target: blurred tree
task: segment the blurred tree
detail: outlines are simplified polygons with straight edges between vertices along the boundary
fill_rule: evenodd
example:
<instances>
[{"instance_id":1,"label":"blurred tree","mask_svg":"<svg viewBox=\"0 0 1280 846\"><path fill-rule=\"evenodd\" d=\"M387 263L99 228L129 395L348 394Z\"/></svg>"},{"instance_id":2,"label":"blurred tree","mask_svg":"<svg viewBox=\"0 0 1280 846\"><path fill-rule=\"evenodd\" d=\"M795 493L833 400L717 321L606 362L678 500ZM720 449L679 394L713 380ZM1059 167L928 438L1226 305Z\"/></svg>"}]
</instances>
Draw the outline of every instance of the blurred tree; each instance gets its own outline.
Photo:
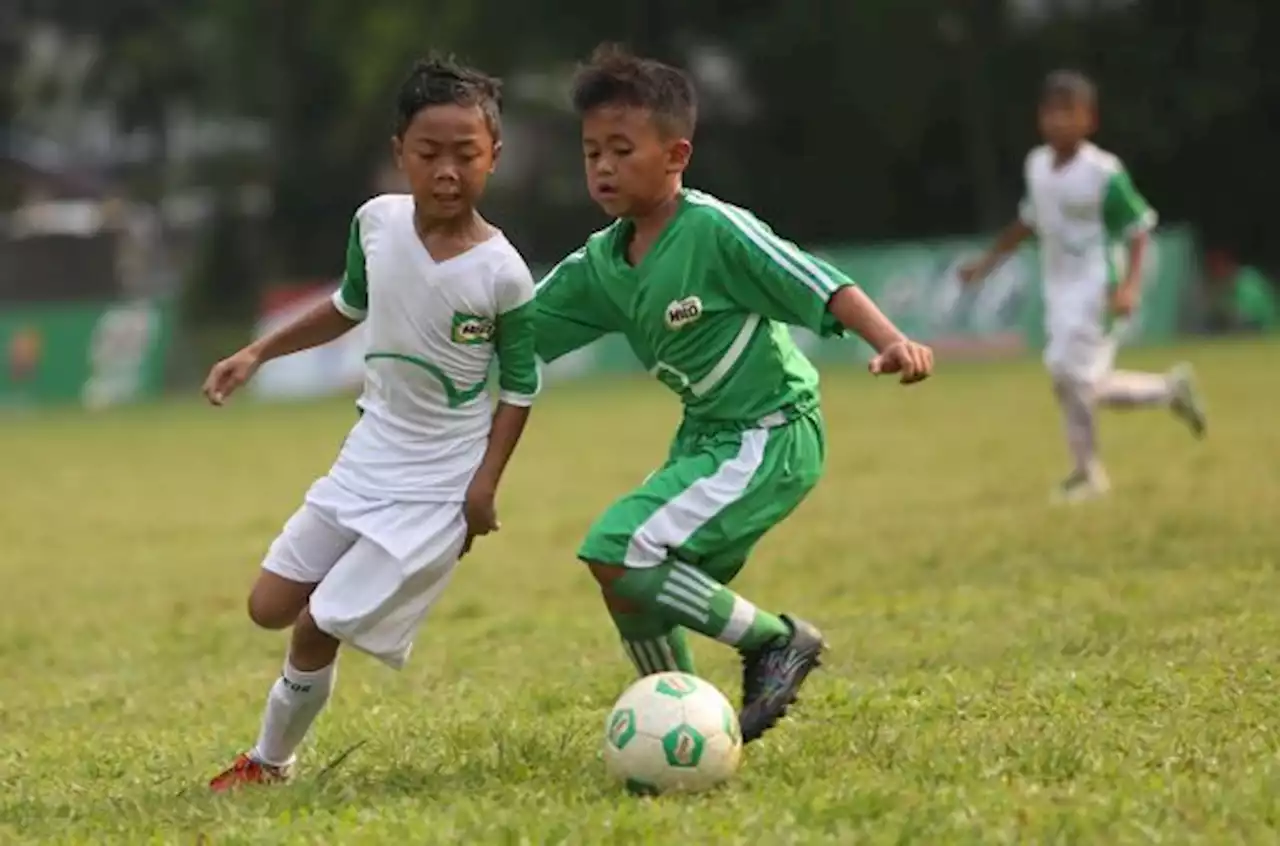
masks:
<instances>
[{"instance_id":1,"label":"blurred tree","mask_svg":"<svg viewBox=\"0 0 1280 846\"><path fill-rule=\"evenodd\" d=\"M196 104L207 113L256 117L270 127L271 153L256 165L267 175L275 205L263 234L271 277L331 276L340 265L343 234L352 209L369 195L376 166L386 162L395 89L411 60L434 46L503 74L538 69L557 91L568 67L601 39L621 39L639 50L686 64L699 45L716 44L743 66L757 109L749 126L710 113L700 132L690 181L755 209L793 237L808 241L849 241L958 233L991 226L1011 214L1019 192L1022 157L1035 142L1035 95L1044 73L1057 65L1077 65L1099 79L1104 123L1099 141L1120 153L1167 220L1189 220L1248 249L1280 252L1258 223L1280 177L1267 163L1280 135L1270 116L1280 111L1280 59L1271 47L1280 33L1280 5L1247 0L1142 0L1094 5L1090 12L1011 20L1004 0L704 0L696 4L661 0L621 6L578 0L394 0L277 2L267 12L255 0L115 0L45 0L34 5L72 26L96 31L107 45L97 83L130 125L159 127L176 102ZM544 163L532 187L498 199L500 214L534 262L552 259L600 221L581 189L574 124L565 111L525 104L528 132L519 140Z\"/></svg>"}]
</instances>

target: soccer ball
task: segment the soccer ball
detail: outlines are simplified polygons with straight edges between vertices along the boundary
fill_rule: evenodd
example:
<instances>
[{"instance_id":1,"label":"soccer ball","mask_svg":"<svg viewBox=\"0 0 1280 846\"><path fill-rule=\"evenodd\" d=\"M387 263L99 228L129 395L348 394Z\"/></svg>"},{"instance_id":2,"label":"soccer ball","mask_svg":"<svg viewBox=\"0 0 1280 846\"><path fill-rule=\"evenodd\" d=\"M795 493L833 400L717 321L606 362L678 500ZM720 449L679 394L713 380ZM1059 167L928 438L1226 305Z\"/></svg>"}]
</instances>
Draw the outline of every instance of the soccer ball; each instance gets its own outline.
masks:
<instances>
[{"instance_id":1,"label":"soccer ball","mask_svg":"<svg viewBox=\"0 0 1280 846\"><path fill-rule=\"evenodd\" d=\"M700 792L719 785L731 777L739 766L742 747L741 731L735 711L724 696L711 683L692 675L678 672L664 672L646 676L630 686L617 700L607 720L603 756L608 774L632 792L652 795L669 792Z\"/></svg>"}]
</instances>

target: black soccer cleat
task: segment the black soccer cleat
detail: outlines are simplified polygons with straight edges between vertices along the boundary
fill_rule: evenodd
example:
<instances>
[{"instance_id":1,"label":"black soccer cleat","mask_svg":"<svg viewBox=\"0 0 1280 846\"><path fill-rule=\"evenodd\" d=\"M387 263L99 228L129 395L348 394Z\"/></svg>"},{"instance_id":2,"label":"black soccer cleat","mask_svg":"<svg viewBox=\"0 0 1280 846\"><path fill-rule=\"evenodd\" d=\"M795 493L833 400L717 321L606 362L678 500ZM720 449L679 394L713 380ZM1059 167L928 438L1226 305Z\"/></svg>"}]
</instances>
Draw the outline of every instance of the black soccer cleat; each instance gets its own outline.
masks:
<instances>
[{"instance_id":1,"label":"black soccer cleat","mask_svg":"<svg viewBox=\"0 0 1280 846\"><path fill-rule=\"evenodd\" d=\"M791 637L743 655L743 707L739 719L744 744L759 738L785 716L789 707L796 702L799 690L810 673L821 664L820 656L826 647L820 631L807 622L782 615L782 619L792 629Z\"/></svg>"}]
</instances>

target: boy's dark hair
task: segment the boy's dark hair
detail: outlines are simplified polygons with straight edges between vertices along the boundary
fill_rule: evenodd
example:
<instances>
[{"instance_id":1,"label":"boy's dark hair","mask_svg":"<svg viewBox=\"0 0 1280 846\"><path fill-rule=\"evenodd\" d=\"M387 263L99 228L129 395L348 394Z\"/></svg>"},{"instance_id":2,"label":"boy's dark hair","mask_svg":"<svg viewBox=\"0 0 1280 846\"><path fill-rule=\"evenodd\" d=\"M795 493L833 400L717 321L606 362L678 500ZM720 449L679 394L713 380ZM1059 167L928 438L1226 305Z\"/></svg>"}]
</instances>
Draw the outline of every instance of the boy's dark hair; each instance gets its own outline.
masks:
<instances>
[{"instance_id":1,"label":"boy's dark hair","mask_svg":"<svg viewBox=\"0 0 1280 846\"><path fill-rule=\"evenodd\" d=\"M1042 89L1041 102L1060 100L1072 103L1078 103L1092 107L1097 105L1097 90L1095 84L1083 72L1067 69L1060 69L1047 74Z\"/></svg>"},{"instance_id":2,"label":"boy's dark hair","mask_svg":"<svg viewBox=\"0 0 1280 846\"><path fill-rule=\"evenodd\" d=\"M483 112L489 129L495 141L501 138L501 81L478 70L460 64L451 57L443 57L433 54L427 58L416 61L400 88L397 98L395 133L402 136L416 115L424 108L437 105L479 106Z\"/></svg>"},{"instance_id":3,"label":"boy's dark hair","mask_svg":"<svg viewBox=\"0 0 1280 846\"><path fill-rule=\"evenodd\" d=\"M618 44L603 44L595 49L588 63L579 67L573 79L572 100L575 111L580 115L603 106L618 105L648 109L664 131L689 138L693 137L697 120L697 95L693 84L688 75L679 69L654 60L636 56Z\"/></svg>"}]
</instances>

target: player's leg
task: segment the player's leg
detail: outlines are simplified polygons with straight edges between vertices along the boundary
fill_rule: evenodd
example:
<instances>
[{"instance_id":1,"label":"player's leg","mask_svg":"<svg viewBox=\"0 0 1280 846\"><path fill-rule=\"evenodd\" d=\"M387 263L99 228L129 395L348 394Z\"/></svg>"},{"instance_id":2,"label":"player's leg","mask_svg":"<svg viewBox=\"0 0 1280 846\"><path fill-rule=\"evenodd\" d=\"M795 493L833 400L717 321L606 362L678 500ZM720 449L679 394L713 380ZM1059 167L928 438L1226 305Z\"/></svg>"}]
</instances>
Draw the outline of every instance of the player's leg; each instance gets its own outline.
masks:
<instances>
[{"instance_id":1,"label":"player's leg","mask_svg":"<svg viewBox=\"0 0 1280 846\"><path fill-rule=\"evenodd\" d=\"M758 541L797 507L821 475L824 449L820 424L816 422L781 431L769 466L758 472L753 484L746 494L697 531L679 551L699 572L719 584L728 585L737 577ZM791 637L754 649L740 649L743 671L741 725L745 742L758 738L787 713L809 673L818 667L825 644L820 632L811 623L782 613L778 617L791 629ZM744 618L758 609L734 608Z\"/></svg>"},{"instance_id":2,"label":"player's leg","mask_svg":"<svg viewBox=\"0 0 1280 846\"><path fill-rule=\"evenodd\" d=\"M637 604L605 590L604 595L606 606L622 641L624 651L640 676L672 671L696 673L696 666L683 628L669 621L661 614L647 613Z\"/></svg>"},{"instance_id":3,"label":"player's leg","mask_svg":"<svg viewBox=\"0 0 1280 846\"><path fill-rule=\"evenodd\" d=\"M606 606L622 639L624 649L639 674L643 676L659 672L674 671L696 674L696 665L683 627L672 624L663 615L644 614L637 605L606 590L604 594ZM751 547L753 540L739 545L740 549L727 551L729 564L712 575L726 586L741 568Z\"/></svg>"},{"instance_id":4,"label":"player's leg","mask_svg":"<svg viewBox=\"0 0 1280 846\"><path fill-rule=\"evenodd\" d=\"M342 528L308 504L294 513L269 549L248 602L250 617L261 627L277 629L294 624L294 632L282 672L269 690L257 744L209 783L214 791L223 791L245 784L285 780L290 775L295 747L329 697L333 685L336 644L328 644L315 629L306 610L309 597L339 559L351 549L358 536Z\"/></svg>"},{"instance_id":5,"label":"player's leg","mask_svg":"<svg viewBox=\"0 0 1280 846\"><path fill-rule=\"evenodd\" d=\"M427 539L404 561L369 539L339 530L347 541L346 549L316 586L294 625L289 654L283 672L270 691L257 744L214 783L219 790L242 782L279 780L290 773L299 747L330 698L336 676L336 660L340 643L348 643L395 669L402 667L410 652L414 635L451 576L465 539L465 521L457 504L421 508L414 529Z\"/></svg>"},{"instance_id":6,"label":"player's leg","mask_svg":"<svg viewBox=\"0 0 1280 846\"><path fill-rule=\"evenodd\" d=\"M1112 408L1168 407L1198 437L1203 437L1207 427L1206 415L1195 384L1193 368L1187 363L1180 363L1165 373L1126 371L1111 371L1097 385L1098 404Z\"/></svg>"},{"instance_id":7,"label":"player's leg","mask_svg":"<svg viewBox=\"0 0 1280 846\"><path fill-rule=\"evenodd\" d=\"M1109 361L1114 349L1099 328L1080 322L1050 328L1048 343L1045 352L1045 363L1051 376L1054 394L1061 413L1064 433L1073 464L1070 474L1059 484L1055 497L1064 501L1077 501L1103 495L1109 488L1109 481L1099 456L1096 415L1096 385L1109 369Z\"/></svg>"},{"instance_id":8,"label":"player's leg","mask_svg":"<svg viewBox=\"0 0 1280 846\"><path fill-rule=\"evenodd\" d=\"M308 608L303 608L293 626L289 652L280 676L273 685L268 695L258 739L248 757L265 768L278 772L290 772L295 761L297 749L330 698L336 679L336 661L340 642L318 628Z\"/></svg>"},{"instance_id":9,"label":"player's leg","mask_svg":"<svg viewBox=\"0 0 1280 846\"><path fill-rule=\"evenodd\" d=\"M451 579L467 536L465 519L460 503L424 504L405 505L406 518L402 524L411 527L412 543L391 545L399 550L397 555L368 537L361 537L318 586L310 601L309 611L319 631L364 652L393 669L401 669L409 657L416 634Z\"/></svg>"},{"instance_id":10,"label":"player's leg","mask_svg":"<svg viewBox=\"0 0 1280 846\"><path fill-rule=\"evenodd\" d=\"M1097 426L1092 384L1066 374L1054 374L1053 388L1061 413L1068 449L1072 458L1072 470L1059 485L1056 496L1065 501L1077 501L1104 494L1109 488L1109 481L1104 467L1098 455L1097 442Z\"/></svg>"},{"instance_id":11,"label":"player's leg","mask_svg":"<svg viewBox=\"0 0 1280 846\"><path fill-rule=\"evenodd\" d=\"M642 606L613 592L607 585L607 570L604 576L598 577L605 606L620 637L625 654L641 677L661 672L675 672L696 673L696 666L684 628L668 620L664 615L645 610ZM645 478L645 484L649 484L660 470Z\"/></svg>"},{"instance_id":12,"label":"player's leg","mask_svg":"<svg viewBox=\"0 0 1280 846\"><path fill-rule=\"evenodd\" d=\"M797 699L799 690L810 673L820 665L820 657L826 646L821 634L815 627L800 618L769 613L696 568L677 560L645 570L623 569L590 561L593 572L607 591L636 599L638 605L648 601L653 615L737 647L743 663L743 707L740 718L744 742L756 740L777 723ZM651 671L651 667L637 667L643 675Z\"/></svg>"},{"instance_id":13,"label":"player's leg","mask_svg":"<svg viewBox=\"0 0 1280 846\"><path fill-rule=\"evenodd\" d=\"M823 446L819 422L806 418L787 425L692 439L676 458L633 493L616 502L592 528L580 552L608 596L623 598L647 613L738 648L757 696L744 709L744 738L755 739L784 713L808 673L815 667L824 644L816 630L805 622L767 612L688 561L699 561L748 536L756 537L791 512L816 482L821 471Z\"/></svg>"},{"instance_id":14,"label":"player's leg","mask_svg":"<svg viewBox=\"0 0 1280 846\"><path fill-rule=\"evenodd\" d=\"M761 462L768 431L758 430L746 433L726 433L717 442L707 441L698 449L687 449L645 480L640 487L616 501L592 526L579 551L579 557L590 565L626 641L632 632L645 639L679 625L715 639L728 629L735 596L727 589L710 603L700 603L688 614L689 602L681 599L683 575L676 569L672 552L700 526L743 493ZM787 628L777 617L762 613L746 632L730 632L751 647L786 635ZM627 653L643 650L643 643L627 642Z\"/></svg>"}]
</instances>

